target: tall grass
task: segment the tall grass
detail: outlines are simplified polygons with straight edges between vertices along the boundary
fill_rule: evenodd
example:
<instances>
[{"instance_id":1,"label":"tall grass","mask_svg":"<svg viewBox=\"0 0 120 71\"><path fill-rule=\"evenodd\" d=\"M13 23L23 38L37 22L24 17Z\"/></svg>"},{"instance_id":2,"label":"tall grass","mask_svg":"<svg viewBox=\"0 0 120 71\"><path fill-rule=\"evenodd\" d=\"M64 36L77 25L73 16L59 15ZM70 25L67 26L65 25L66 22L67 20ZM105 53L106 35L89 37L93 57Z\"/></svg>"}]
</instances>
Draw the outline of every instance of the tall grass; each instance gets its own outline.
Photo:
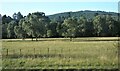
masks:
<instances>
[{"instance_id":1,"label":"tall grass","mask_svg":"<svg viewBox=\"0 0 120 71\"><path fill-rule=\"evenodd\" d=\"M63 69L72 68L70 69L75 68L79 69L86 68L104 68L118 68L118 58L117 41L94 41L90 42L86 41L78 41L82 39L73 39L73 41L68 41L70 39L61 39L63 38L58 39L54 39L50 38L49 40L45 39L42 41L13 41L3 41L2 44L2 54L5 55L6 55L6 51L7 49L9 50L8 53L10 55L20 55L20 48L21 50L21 54L24 55L43 55L42 57L38 57L36 58L32 57L28 57L12 58L4 58L3 61L3 68L31 68L35 69L39 68L46 69L46 68L53 69L58 69L62 68ZM84 38L84 40L87 39L87 40L89 39L90 41L90 38ZM63 41L63 40L67 40L67 41ZM49 48L49 52L48 50ZM49 56L46 56L47 55Z\"/></svg>"}]
</instances>

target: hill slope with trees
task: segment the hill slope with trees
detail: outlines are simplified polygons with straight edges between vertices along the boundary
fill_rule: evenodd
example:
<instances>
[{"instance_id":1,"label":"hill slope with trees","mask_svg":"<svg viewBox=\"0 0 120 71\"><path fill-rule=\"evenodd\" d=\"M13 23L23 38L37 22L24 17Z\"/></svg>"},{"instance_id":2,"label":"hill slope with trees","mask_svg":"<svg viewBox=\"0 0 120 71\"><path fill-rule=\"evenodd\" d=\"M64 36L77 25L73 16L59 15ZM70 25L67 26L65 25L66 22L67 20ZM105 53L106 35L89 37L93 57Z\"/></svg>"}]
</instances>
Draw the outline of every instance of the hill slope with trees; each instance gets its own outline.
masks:
<instances>
[{"instance_id":1,"label":"hill slope with trees","mask_svg":"<svg viewBox=\"0 0 120 71\"><path fill-rule=\"evenodd\" d=\"M30 13L26 16L23 16L20 12L16 13L13 14L13 17L8 16L4 15L2 17L2 38L23 38L21 39L30 38L37 38L35 39L42 37L71 37L69 38L78 37L101 37L101 36L105 37L112 36L112 37L119 36L120 34L120 29L119 31L120 25L120 21L118 21L118 13L111 12L97 11L91 11L85 10L87 11L68 12L61 13L52 15L46 16L44 12L38 12Z\"/></svg>"},{"instance_id":2,"label":"hill slope with trees","mask_svg":"<svg viewBox=\"0 0 120 71\"><path fill-rule=\"evenodd\" d=\"M117 20L118 18L117 19L118 13L112 12L99 11L95 11L85 10L86 11L81 11L71 12L73 11L69 12L68 12L59 13L51 15L47 16L52 20L55 19L53 20L58 20L60 17L65 18L71 17L69 16L75 17L79 19L80 16L84 16L86 18L90 20L94 18L93 17L97 16L98 15L109 15L113 17L113 18Z\"/></svg>"}]
</instances>

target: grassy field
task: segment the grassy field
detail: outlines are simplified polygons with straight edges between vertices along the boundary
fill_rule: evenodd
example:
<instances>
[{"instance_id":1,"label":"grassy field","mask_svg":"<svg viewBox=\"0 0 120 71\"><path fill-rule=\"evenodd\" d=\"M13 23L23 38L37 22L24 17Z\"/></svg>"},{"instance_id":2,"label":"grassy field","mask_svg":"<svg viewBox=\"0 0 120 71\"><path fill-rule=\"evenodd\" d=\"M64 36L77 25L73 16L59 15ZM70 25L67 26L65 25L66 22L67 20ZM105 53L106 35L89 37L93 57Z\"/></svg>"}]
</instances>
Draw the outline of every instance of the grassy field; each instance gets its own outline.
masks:
<instances>
[{"instance_id":1,"label":"grassy field","mask_svg":"<svg viewBox=\"0 0 120 71\"><path fill-rule=\"evenodd\" d=\"M92 68L101 69L109 69L118 68L118 49L117 45L118 41L115 40L119 39L116 37L110 38L102 38L98 37L100 38L74 38L73 41L69 41L69 38L43 38L38 40L40 41L32 41L28 39L27 39L23 41L21 39L15 40L3 40L2 45L2 51L3 59L2 64L3 68L9 69L20 68L25 69L29 68L34 69L94 69ZM100 41L97 40L102 40Z\"/></svg>"}]
</instances>

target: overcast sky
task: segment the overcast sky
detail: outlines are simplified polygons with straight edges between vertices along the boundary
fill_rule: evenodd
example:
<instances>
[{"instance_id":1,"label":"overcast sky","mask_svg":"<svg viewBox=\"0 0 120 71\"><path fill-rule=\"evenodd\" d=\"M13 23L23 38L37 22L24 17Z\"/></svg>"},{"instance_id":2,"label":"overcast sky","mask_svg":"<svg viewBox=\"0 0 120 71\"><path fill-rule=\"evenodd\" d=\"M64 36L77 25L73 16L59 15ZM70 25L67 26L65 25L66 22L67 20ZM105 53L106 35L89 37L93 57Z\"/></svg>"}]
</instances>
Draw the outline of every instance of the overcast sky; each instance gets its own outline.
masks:
<instances>
[{"instance_id":1,"label":"overcast sky","mask_svg":"<svg viewBox=\"0 0 120 71\"><path fill-rule=\"evenodd\" d=\"M114 12L118 12L118 1L120 0L107 0L109 1L105 0L90 0L92 1L88 0L90 1L86 0L82 1L78 0L70 0L68 3L68 0L64 1L63 0L59 0L60 2L53 0L48 0L50 1L44 0L40 1L36 0L29 0L29 2L26 0L27 1L20 0L22 1L17 0L13 0L9 1L5 0L1 2L0 5L0 12L3 16L5 14L11 16L13 16L11 15L15 12L19 12L20 11L23 15L27 15L28 13L37 12L37 11L41 12L45 12L46 15L49 15L57 13L72 11L90 10L95 11L99 10L101 11Z\"/></svg>"}]
</instances>

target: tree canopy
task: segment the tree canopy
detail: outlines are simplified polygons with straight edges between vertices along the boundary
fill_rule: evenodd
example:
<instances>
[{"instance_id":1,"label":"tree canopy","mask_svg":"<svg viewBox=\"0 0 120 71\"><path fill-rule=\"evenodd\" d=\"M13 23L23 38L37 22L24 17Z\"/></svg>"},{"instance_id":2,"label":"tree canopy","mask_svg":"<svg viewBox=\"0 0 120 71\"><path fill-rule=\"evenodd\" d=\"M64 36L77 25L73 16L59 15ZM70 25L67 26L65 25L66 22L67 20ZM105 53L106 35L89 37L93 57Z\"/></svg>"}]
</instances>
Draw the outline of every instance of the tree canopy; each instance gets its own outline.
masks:
<instances>
[{"instance_id":1,"label":"tree canopy","mask_svg":"<svg viewBox=\"0 0 120 71\"><path fill-rule=\"evenodd\" d=\"M13 18L12 18L9 16L3 15L2 18L2 38L23 38L21 39L30 38L37 38L35 39L42 37L71 37L69 38L78 37L90 37L94 36L98 37L102 36L106 37L107 36L119 36L120 34L119 27L120 29L120 21L115 19L116 18L110 15L111 14L106 14L102 15L98 13L95 13L93 18L86 18L85 16L81 15L80 14L79 18L75 16L74 15L73 17L71 12L65 13L67 14L66 16L62 15L59 15L59 18L55 19L50 19L50 17L45 15L45 13L43 12L38 12L30 13L26 16L22 17L24 16L19 12L13 14Z\"/></svg>"}]
</instances>

